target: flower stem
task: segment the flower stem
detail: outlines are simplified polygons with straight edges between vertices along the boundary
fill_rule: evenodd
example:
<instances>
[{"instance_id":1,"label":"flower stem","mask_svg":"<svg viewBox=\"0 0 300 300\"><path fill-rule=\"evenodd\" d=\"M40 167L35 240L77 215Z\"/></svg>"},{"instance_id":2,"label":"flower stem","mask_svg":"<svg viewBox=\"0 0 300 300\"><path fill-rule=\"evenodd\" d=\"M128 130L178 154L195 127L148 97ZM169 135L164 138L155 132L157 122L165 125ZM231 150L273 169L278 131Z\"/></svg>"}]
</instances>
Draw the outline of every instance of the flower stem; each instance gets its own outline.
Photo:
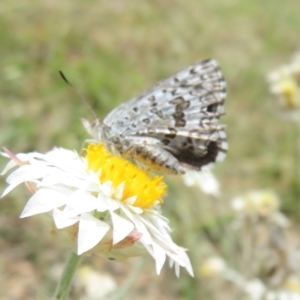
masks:
<instances>
[{"instance_id":1,"label":"flower stem","mask_svg":"<svg viewBox=\"0 0 300 300\"><path fill-rule=\"evenodd\" d=\"M80 261L81 257L73 252L72 252L70 256L66 265L60 281L57 286L55 294L53 298L53 299L58 300L64 300L68 299L68 297L73 278L75 274L75 272Z\"/></svg>"}]
</instances>

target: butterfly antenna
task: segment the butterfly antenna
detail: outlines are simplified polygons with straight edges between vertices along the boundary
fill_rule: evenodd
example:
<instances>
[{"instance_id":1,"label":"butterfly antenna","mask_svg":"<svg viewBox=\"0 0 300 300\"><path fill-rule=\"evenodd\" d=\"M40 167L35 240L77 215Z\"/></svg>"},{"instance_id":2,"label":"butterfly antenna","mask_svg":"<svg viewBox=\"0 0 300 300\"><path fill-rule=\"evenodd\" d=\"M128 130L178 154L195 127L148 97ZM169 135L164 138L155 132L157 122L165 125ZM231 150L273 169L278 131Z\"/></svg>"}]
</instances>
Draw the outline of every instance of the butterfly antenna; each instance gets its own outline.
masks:
<instances>
[{"instance_id":1,"label":"butterfly antenna","mask_svg":"<svg viewBox=\"0 0 300 300\"><path fill-rule=\"evenodd\" d=\"M59 70L59 73L63 80L68 84L71 89L81 100L88 108L91 111L92 115L96 118L94 119L98 119L97 115L96 115L91 106L82 95L69 81L61 70Z\"/></svg>"}]
</instances>

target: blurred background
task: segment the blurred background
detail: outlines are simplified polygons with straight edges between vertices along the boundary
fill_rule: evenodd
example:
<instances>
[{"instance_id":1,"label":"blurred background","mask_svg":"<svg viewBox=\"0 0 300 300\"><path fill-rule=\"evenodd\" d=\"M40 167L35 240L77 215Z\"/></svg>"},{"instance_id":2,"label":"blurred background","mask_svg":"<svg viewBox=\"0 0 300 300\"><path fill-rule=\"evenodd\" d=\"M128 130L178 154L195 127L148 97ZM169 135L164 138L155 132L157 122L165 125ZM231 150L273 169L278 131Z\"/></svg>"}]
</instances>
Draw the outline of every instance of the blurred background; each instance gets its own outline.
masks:
<instances>
[{"instance_id":1,"label":"blurred background","mask_svg":"<svg viewBox=\"0 0 300 300\"><path fill-rule=\"evenodd\" d=\"M280 81L282 77L291 79L297 72L295 54L299 48L300 24L300 9L298 0L282 1L195 0L111 1L29 1L5 0L0 2L0 144L15 153L35 151L44 152L56 146L79 150L88 136L81 123L80 118L93 119L93 115L60 77L58 71L62 70L75 87L82 93L99 117L104 117L111 109L155 84L159 80L197 61L209 58L218 59L228 86L225 116L221 118L221 124L226 124L230 151L225 161L216 165L213 172L220 186L219 190L207 192L195 185L188 188L178 177L167 177L169 188L162 211L170 221L174 241L188 250L196 276L192 278L183 269L179 280L166 264L161 275L156 275L153 261L149 256L142 264L138 258L125 263L113 263L96 256L84 258L74 284L70 299L262 299L279 299L284 293L300 297L300 283L298 258L300 193L299 180L299 162L298 83L290 89ZM43 295L52 295L70 251L56 242L38 217L18 219L23 207L30 195L23 185L0 201L0 299L49 299ZM286 94L294 104L285 108L284 102ZM5 165L7 160L0 157L1 170ZM5 177L0 179L1 191L5 186ZM93 295L90 284L99 288Z\"/></svg>"}]
</instances>

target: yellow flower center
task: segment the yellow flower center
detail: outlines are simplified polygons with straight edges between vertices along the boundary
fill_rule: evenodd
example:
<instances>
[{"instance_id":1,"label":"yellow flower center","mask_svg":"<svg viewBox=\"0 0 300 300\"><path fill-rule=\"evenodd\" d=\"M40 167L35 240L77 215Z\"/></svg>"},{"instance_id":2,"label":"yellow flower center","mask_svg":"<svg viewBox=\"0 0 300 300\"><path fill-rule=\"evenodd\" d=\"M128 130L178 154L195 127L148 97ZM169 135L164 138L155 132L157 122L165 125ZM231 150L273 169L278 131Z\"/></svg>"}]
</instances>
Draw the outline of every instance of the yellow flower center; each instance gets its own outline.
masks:
<instances>
[{"instance_id":1,"label":"yellow flower center","mask_svg":"<svg viewBox=\"0 0 300 300\"><path fill-rule=\"evenodd\" d=\"M102 143L97 144L88 144L86 157L88 164L88 169L89 169L95 172L99 172L99 177L101 184L107 181L111 181L114 188L117 188L121 183L125 182L125 185L121 201L123 201L131 197L136 196L136 200L133 205L145 209L154 206L158 201L162 202L161 198L165 192L167 187L163 180L162 176L149 175L149 171L143 171L136 166L120 157L112 156L104 147Z\"/></svg>"}]
</instances>

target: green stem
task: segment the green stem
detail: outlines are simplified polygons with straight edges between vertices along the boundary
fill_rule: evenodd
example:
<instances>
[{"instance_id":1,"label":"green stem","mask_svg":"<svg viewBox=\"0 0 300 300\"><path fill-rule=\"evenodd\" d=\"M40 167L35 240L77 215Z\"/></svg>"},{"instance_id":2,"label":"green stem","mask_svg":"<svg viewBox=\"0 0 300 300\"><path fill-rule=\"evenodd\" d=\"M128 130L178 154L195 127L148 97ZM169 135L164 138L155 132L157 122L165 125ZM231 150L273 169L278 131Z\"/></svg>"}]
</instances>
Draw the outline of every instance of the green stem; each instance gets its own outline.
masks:
<instances>
[{"instance_id":1,"label":"green stem","mask_svg":"<svg viewBox=\"0 0 300 300\"><path fill-rule=\"evenodd\" d=\"M67 300L72 282L78 265L80 261L81 257L73 252L72 252L70 256L66 265L60 281L57 286L55 294L53 298L53 299L58 300Z\"/></svg>"}]
</instances>

